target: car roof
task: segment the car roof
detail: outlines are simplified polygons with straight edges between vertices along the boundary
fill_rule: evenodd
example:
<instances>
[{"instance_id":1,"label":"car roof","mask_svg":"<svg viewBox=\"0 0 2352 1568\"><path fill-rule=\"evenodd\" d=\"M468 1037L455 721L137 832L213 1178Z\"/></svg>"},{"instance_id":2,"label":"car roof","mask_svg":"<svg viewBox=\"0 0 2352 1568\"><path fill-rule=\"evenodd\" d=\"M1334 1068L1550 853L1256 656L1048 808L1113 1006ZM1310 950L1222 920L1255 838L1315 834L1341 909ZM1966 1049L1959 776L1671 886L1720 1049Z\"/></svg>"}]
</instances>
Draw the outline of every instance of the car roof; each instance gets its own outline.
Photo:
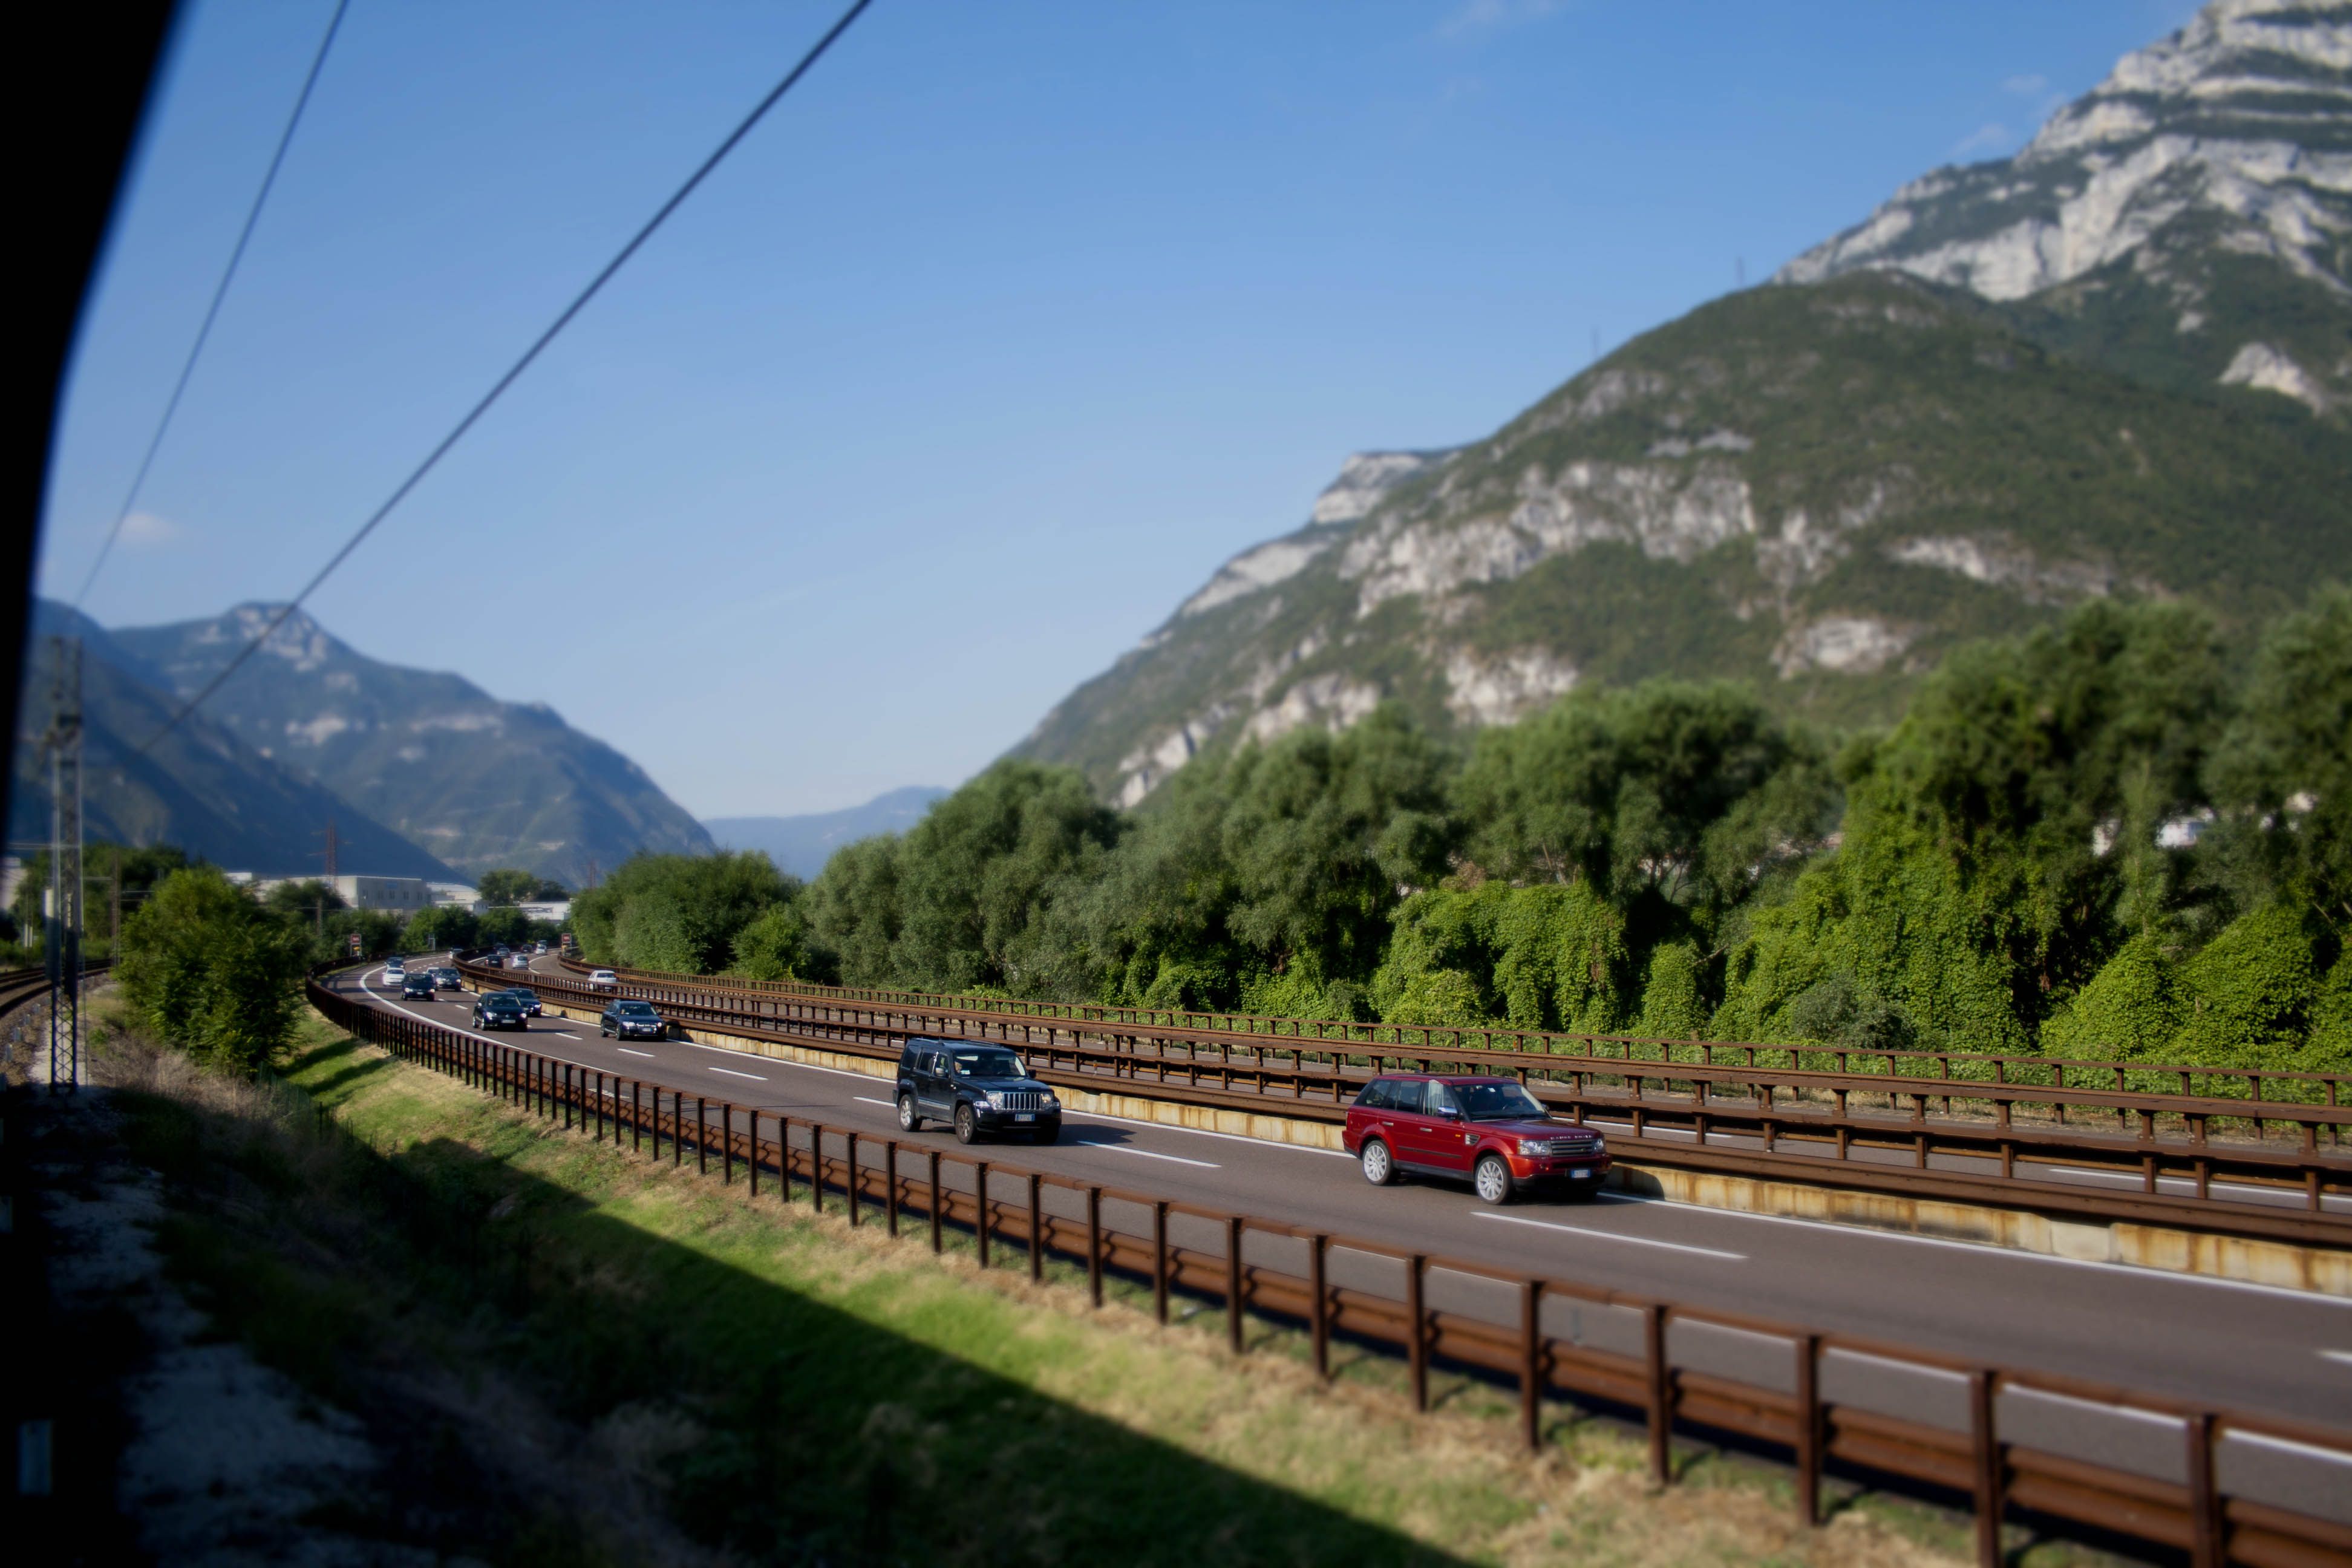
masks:
<instances>
[{"instance_id":1,"label":"car roof","mask_svg":"<svg viewBox=\"0 0 2352 1568\"><path fill-rule=\"evenodd\" d=\"M1412 1073L1383 1073L1379 1075L1380 1079L1418 1081L1436 1081L1451 1085L1465 1085L1486 1082L1517 1084L1518 1080L1512 1076L1493 1074L1469 1075L1450 1075L1415 1072Z\"/></svg>"}]
</instances>

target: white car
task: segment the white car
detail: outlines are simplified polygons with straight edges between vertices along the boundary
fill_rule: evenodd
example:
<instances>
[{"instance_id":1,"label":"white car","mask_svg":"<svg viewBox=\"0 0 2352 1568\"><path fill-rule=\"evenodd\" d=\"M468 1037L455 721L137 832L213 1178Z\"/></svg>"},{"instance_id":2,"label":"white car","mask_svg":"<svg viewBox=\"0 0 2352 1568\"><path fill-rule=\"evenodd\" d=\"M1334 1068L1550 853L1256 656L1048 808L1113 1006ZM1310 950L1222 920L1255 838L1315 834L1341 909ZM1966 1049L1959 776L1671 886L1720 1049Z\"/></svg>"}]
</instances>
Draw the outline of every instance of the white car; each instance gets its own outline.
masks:
<instances>
[{"instance_id":1,"label":"white car","mask_svg":"<svg viewBox=\"0 0 2352 1568\"><path fill-rule=\"evenodd\" d=\"M598 969L592 972L588 983L594 986L617 986L617 978L614 971L607 969Z\"/></svg>"},{"instance_id":2,"label":"white car","mask_svg":"<svg viewBox=\"0 0 2352 1568\"><path fill-rule=\"evenodd\" d=\"M387 962L384 971L384 977L388 983L398 983L404 980L405 976L404 965L401 960L394 959Z\"/></svg>"}]
</instances>

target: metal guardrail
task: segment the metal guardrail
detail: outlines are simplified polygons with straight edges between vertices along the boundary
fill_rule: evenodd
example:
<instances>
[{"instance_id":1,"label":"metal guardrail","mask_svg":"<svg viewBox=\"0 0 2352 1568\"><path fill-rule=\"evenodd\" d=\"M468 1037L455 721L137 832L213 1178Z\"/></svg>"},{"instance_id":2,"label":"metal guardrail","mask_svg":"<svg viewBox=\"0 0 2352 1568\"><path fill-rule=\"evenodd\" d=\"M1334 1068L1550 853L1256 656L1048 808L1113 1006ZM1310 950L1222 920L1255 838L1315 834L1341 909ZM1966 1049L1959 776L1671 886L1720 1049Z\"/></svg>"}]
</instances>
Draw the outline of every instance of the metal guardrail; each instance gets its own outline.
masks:
<instances>
[{"instance_id":1,"label":"metal guardrail","mask_svg":"<svg viewBox=\"0 0 2352 1568\"><path fill-rule=\"evenodd\" d=\"M1766 1042L1727 1042L1497 1027L1399 1025L1048 1002L628 970L615 971L633 981L878 1005L977 1014L1141 1033L1166 1032L1187 1037L1235 1037L1244 1040L1315 1041L1328 1049L1388 1048L1391 1054L1459 1058L1465 1050L1555 1054L1622 1062L1627 1071L1654 1065L1713 1068L1727 1052L1732 1066L2050 1088L2093 1087L2111 1079L2115 1091L2336 1105L2352 1103L2352 1074L1913 1049L1890 1050ZM603 967L559 953L559 963L574 973ZM1885 1064L1883 1074L1870 1074L1872 1062Z\"/></svg>"},{"instance_id":2,"label":"metal guardrail","mask_svg":"<svg viewBox=\"0 0 2352 1568\"><path fill-rule=\"evenodd\" d=\"M716 1160L728 1184L740 1165L753 1200L764 1175L784 1204L797 1180L814 1210L838 1193L852 1226L878 1215L892 1236L919 1215L937 1251L949 1226L971 1233L985 1268L995 1247L1018 1246L1034 1280L1050 1255L1084 1266L1097 1305L1107 1273L1149 1282L1161 1322L1179 1291L1222 1304L1233 1353L1247 1352L1250 1316L1307 1330L1318 1372L1328 1378L1335 1338L1402 1354L1418 1408L1427 1408L1430 1369L1442 1363L1517 1383L1523 1440L1540 1449L1547 1395L1636 1412L1646 1425L1652 1477L1671 1484L1675 1432L1727 1435L1791 1458L1801 1518L1819 1523L1823 1471L1834 1464L1969 1496L1980 1563L2001 1562L2000 1521L2013 1510L2078 1523L2186 1552L2197 1568L2352 1562L2352 1434L2187 1402L1437 1257L906 1143L655 1087L356 1002L312 980L310 1001L336 1026L570 1129L680 1166L689 1147L701 1174ZM2149 1424L2169 1430L2170 1449L2132 1466L2085 1457L2069 1422L2089 1411L2147 1438ZM1723 1341L1779 1346L1780 1375L1726 1368L1719 1352ZM1889 1376L1915 1395L1886 1395Z\"/></svg>"},{"instance_id":3,"label":"metal guardrail","mask_svg":"<svg viewBox=\"0 0 2352 1568\"><path fill-rule=\"evenodd\" d=\"M1632 1123L1616 1148L1635 1161L1784 1180L2219 1231L2302 1244L2352 1247L2352 1215L2327 1212L2324 1198L2352 1189L2352 1153L2341 1144L2352 1107L2230 1100L1728 1066L1707 1068L1475 1049L1419 1051L1353 1043L1189 1036L1179 1030L748 993L636 975L611 989L541 973L528 978L542 991L590 1007L614 994L651 1000L682 1024L876 1058L895 1056L910 1036L988 1039L1020 1047L1039 1076L1061 1086L1335 1122L1357 1090L1381 1070L1511 1072L1552 1110L1580 1122L1596 1116ZM2051 1178L2057 1168L2090 1168L2136 1184L2139 1191L2096 1191ZM513 984L510 971L460 965L478 984ZM1981 1171L1930 1169L1937 1154L1974 1156ZM2302 1212L2231 1195L2300 1198ZM2115 1118L2115 1131L2084 1121L2090 1115ZM2194 1196L2164 1193L2166 1183L2189 1184Z\"/></svg>"}]
</instances>

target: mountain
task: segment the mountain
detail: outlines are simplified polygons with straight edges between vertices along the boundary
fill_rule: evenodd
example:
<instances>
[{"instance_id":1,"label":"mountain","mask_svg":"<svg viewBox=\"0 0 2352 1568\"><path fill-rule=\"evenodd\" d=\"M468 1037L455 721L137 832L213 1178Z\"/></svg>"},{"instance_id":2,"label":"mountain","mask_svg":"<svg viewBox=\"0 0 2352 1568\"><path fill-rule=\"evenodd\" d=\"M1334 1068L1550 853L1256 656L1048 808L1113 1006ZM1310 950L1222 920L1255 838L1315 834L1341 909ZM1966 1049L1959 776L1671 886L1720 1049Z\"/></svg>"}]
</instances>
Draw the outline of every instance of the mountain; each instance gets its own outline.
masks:
<instances>
[{"instance_id":1,"label":"mountain","mask_svg":"<svg viewBox=\"0 0 2352 1568\"><path fill-rule=\"evenodd\" d=\"M499 701L458 676L388 664L361 656L298 611L203 710L221 730L298 777L311 780L462 873L465 880L494 866L516 866L581 886L593 866L608 869L639 849L701 854L713 848L709 835L635 763L612 747L569 727L551 707ZM275 606L247 604L215 618L112 632L111 641L173 695L193 695L265 626Z\"/></svg>"},{"instance_id":2,"label":"mountain","mask_svg":"<svg viewBox=\"0 0 2352 1568\"><path fill-rule=\"evenodd\" d=\"M2014 158L1932 173L1899 191L1863 223L1797 258L1779 273L1780 282L1811 283L1859 268L1895 269L2010 307L2013 322L2049 345L2176 391L2239 384L2279 393L2341 420L2352 403L2352 6L2296 0L2221 0L2170 38L2126 57L2100 87L2058 112Z\"/></svg>"},{"instance_id":3,"label":"mountain","mask_svg":"<svg viewBox=\"0 0 2352 1568\"><path fill-rule=\"evenodd\" d=\"M933 786L909 786L887 793L862 805L830 813L789 816L747 816L708 819L702 824L719 847L731 850L763 850L780 869L803 879L814 879L835 850L854 840L879 834L902 833L919 822L931 804L950 792Z\"/></svg>"},{"instance_id":4,"label":"mountain","mask_svg":"<svg viewBox=\"0 0 2352 1568\"><path fill-rule=\"evenodd\" d=\"M153 670L92 621L62 605L37 601L23 706L25 728L37 733L47 727L53 710L49 636L79 636L83 642L84 808L86 838L137 844L173 842L222 867L277 877L320 873L325 830L331 820L338 837L340 869L455 880L451 868L315 782L263 755L203 711L188 718L144 755L139 752L177 708ZM37 746L19 742L14 752L8 834L13 842L46 843L51 828L47 771Z\"/></svg>"},{"instance_id":5,"label":"mountain","mask_svg":"<svg viewBox=\"0 0 2352 1568\"><path fill-rule=\"evenodd\" d=\"M1727 296L1634 340L1483 439L1460 447L1352 457L1300 530L1236 555L1138 646L1055 708L1014 752L1081 767L1107 797L1132 805L1198 752L1312 723L1340 727L1393 699L1443 733L1514 719L1584 680L1622 684L1654 675L1746 679L1784 710L1833 724L1883 721L1954 642L2026 629L2090 595L2190 596L2236 631L2299 601L2313 583L2352 576L2352 423L2345 415L2352 328L2344 278L2352 175L2352 9L2223 0L2064 110L2016 158L1916 181L1865 224L1793 261L1771 285Z\"/></svg>"}]
</instances>

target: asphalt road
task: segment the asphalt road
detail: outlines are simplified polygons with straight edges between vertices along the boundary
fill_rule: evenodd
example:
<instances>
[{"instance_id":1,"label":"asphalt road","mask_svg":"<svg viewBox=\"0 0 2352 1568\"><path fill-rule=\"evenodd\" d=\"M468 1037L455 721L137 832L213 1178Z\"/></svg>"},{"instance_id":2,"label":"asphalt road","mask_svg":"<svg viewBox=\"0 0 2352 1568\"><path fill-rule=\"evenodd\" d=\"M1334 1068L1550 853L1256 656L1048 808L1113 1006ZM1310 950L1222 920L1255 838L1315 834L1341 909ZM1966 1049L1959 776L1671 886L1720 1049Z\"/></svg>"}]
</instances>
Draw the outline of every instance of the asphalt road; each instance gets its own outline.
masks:
<instances>
[{"instance_id":1,"label":"asphalt road","mask_svg":"<svg viewBox=\"0 0 2352 1568\"><path fill-rule=\"evenodd\" d=\"M1490 1210L1464 1187L1421 1182L1384 1190L1370 1187L1349 1159L1331 1153L1066 1110L1060 1144L1006 1143L1001 1157L1024 1167L1454 1258L2239 1409L2345 1426L2352 1416L2352 1300L2105 1263L2079 1262L1977 1245L1604 1194L1593 1203L1526 1201ZM900 1137L887 1082L688 1041L615 1043L589 1026L551 1016L488 1037L592 1069L878 1137ZM2040 1398L2009 1398L1999 1417L2011 1440L2093 1452L2152 1475L2184 1479L2178 1425ZM2305 1452L2232 1441L2221 1453L2223 1484L2352 1522L2352 1468ZM1958 1380L1836 1356L1823 1367L1824 1394L1955 1426L1966 1424ZM1671 1346L1676 1363L1790 1386L1786 1342L1685 1327ZM339 975L334 984L377 1005L469 1032L472 996L404 1001L372 970ZM1554 1302L1547 1327L1593 1344L1639 1352L1633 1315ZM1517 1322L1516 1300L1463 1276L1432 1276L1430 1305ZM1358 1254L1333 1258L1333 1279L1401 1296L1392 1264ZM1213 1226L1196 1239L1173 1221L1174 1240L1222 1251ZM956 1148L950 1131L929 1126L911 1141ZM1282 1264L1279 1240L1253 1241L1250 1255ZM1106 1223L1137 1228L1106 1205Z\"/></svg>"}]
</instances>

